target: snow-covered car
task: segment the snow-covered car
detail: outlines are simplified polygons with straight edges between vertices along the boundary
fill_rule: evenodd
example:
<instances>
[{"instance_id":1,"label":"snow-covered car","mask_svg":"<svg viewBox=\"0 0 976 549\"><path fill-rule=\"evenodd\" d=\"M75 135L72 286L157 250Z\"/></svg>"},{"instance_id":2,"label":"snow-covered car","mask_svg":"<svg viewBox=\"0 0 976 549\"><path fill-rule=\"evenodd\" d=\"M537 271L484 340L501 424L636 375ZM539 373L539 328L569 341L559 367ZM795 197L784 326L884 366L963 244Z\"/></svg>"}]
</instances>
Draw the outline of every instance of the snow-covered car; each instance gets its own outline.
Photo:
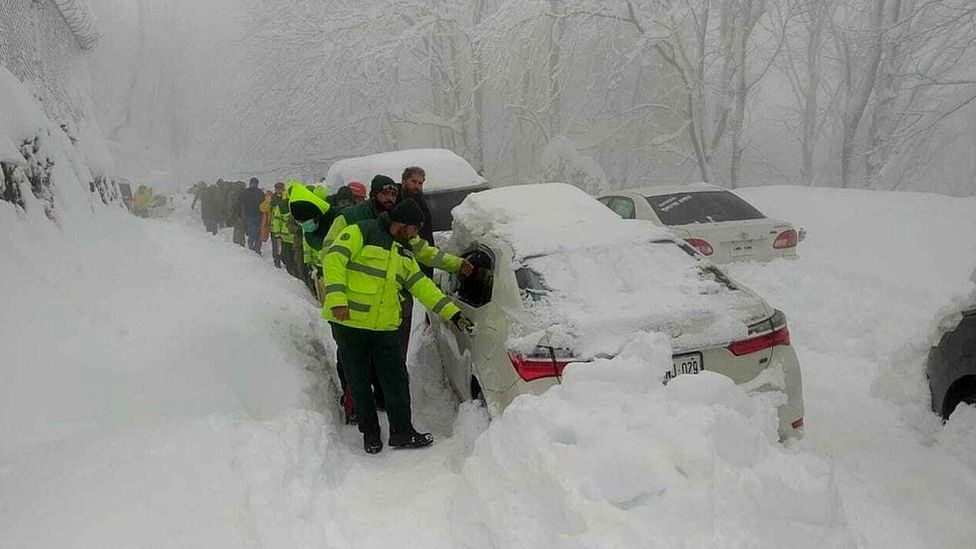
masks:
<instances>
[{"instance_id":1,"label":"snow-covered car","mask_svg":"<svg viewBox=\"0 0 976 549\"><path fill-rule=\"evenodd\" d=\"M976 319L976 289L967 298L947 307L939 313L934 324L932 343L926 362L925 372L931 395L931 409L946 421L960 404L976 405ZM971 276L971 280L976 284L976 269Z\"/></svg>"},{"instance_id":2,"label":"snow-covered car","mask_svg":"<svg viewBox=\"0 0 976 549\"><path fill-rule=\"evenodd\" d=\"M638 332L650 330L670 334L673 344L672 369L662 379L709 370L729 376L737 383L751 382L758 391L779 390L787 396L779 409L781 437L798 436L804 422L800 365L791 344L785 315L699 257L687 244L675 241L669 230L644 221L624 221L576 187L556 183L507 187L470 195L454 212L454 230L449 246L477 266L476 274L467 278L445 273L434 274L440 286L478 326L474 334L459 333L438 318L432 318L434 337L451 385L463 399L483 399L492 415L500 413L518 394L540 394L560 382L563 370L568 364L615 356Z\"/></svg>"},{"instance_id":3,"label":"snow-covered car","mask_svg":"<svg viewBox=\"0 0 976 549\"><path fill-rule=\"evenodd\" d=\"M600 201L624 219L647 219L658 225L671 227L679 238L683 239L714 263L723 263L747 260L768 261L780 257L797 258L797 245L803 236L791 223L767 217L756 208L737 195L724 188L704 183L654 186L615 192L599 197Z\"/></svg>"},{"instance_id":4,"label":"snow-covered car","mask_svg":"<svg viewBox=\"0 0 976 549\"><path fill-rule=\"evenodd\" d=\"M324 179L325 186L334 191L351 181L359 181L367 186L375 175L384 174L399 182L404 169L409 166L419 166L425 170L424 194L431 212L433 231L442 231L451 229L451 211L470 193L485 190L489 188L484 178L478 174L468 162L454 152L444 149L409 149L341 160L332 165Z\"/></svg>"}]
</instances>

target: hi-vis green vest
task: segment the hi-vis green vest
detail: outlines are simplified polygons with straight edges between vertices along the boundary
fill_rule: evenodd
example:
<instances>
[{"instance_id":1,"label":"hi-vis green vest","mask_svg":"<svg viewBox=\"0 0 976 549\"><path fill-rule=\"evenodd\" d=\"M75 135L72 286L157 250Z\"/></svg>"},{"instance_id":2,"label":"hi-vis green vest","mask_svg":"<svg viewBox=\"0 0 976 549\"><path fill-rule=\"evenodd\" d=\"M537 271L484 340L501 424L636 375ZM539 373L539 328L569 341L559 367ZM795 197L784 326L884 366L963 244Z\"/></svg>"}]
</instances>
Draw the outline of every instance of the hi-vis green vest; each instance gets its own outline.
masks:
<instances>
[{"instance_id":1,"label":"hi-vis green vest","mask_svg":"<svg viewBox=\"0 0 976 549\"><path fill-rule=\"evenodd\" d=\"M463 259L457 256L442 251L419 236L415 236L408 243L413 255L418 262L426 266L457 274L463 263ZM376 217L376 213L370 200L365 203L344 209L334 220L325 238L322 253L324 255L337 237L346 227L365 219L371 219Z\"/></svg>"},{"instance_id":2,"label":"hi-vis green vest","mask_svg":"<svg viewBox=\"0 0 976 549\"><path fill-rule=\"evenodd\" d=\"M447 320L460 310L420 269L412 254L393 239L389 232L389 218L384 215L377 219L361 221L348 227L342 231L324 256L325 292L322 315L326 320L350 327L374 331L393 331L398 329L401 319L401 289L406 290L430 310ZM347 306L351 317L344 321L337 320L332 313L332 307Z\"/></svg>"}]
</instances>

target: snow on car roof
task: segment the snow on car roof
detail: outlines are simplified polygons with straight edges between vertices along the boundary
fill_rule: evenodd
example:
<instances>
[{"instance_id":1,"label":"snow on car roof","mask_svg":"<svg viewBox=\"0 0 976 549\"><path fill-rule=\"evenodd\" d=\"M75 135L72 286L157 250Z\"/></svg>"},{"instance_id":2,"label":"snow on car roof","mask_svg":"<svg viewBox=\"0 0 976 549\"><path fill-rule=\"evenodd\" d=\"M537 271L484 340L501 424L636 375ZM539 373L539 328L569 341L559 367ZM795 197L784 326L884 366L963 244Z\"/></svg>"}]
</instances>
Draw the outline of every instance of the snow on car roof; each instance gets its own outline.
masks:
<instances>
[{"instance_id":1,"label":"snow on car roof","mask_svg":"<svg viewBox=\"0 0 976 549\"><path fill-rule=\"evenodd\" d=\"M643 221L623 220L611 210L584 192L570 185L561 183L546 183L503 187L469 195L454 211L454 229L458 238L465 241L493 238L506 242L519 258L553 252L561 249L576 248L612 243L623 244L637 240L670 239L672 234L666 229Z\"/></svg>"},{"instance_id":2,"label":"snow on car roof","mask_svg":"<svg viewBox=\"0 0 976 549\"><path fill-rule=\"evenodd\" d=\"M325 178L325 183L333 192L350 181L359 181L367 186L375 175L384 174L399 182L404 169L409 166L419 166L426 171L425 192L433 192L477 186L485 184L485 179L474 170L469 163L452 151L444 149L409 149L340 160L331 166Z\"/></svg>"},{"instance_id":3,"label":"snow on car roof","mask_svg":"<svg viewBox=\"0 0 976 549\"><path fill-rule=\"evenodd\" d=\"M511 334L513 348L533 347L544 334L552 345L571 348L582 358L615 354L629 339L642 330L671 332L678 347L697 347L728 342L747 333L747 325L765 313L761 301L749 293L733 289L704 274L696 260L674 244L652 242L671 239L671 231L642 220L624 220L585 192L567 184L553 183L498 188L471 195L454 210L454 240L463 247L473 242L503 241L513 249L515 264L527 267L542 276L544 298L527 304L525 331Z\"/></svg>"},{"instance_id":4,"label":"snow on car roof","mask_svg":"<svg viewBox=\"0 0 976 549\"><path fill-rule=\"evenodd\" d=\"M632 193L647 197L651 197L686 192L713 192L726 191L730 190L720 186L702 182L693 182L691 183L668 183L664 184L647 186L623 190L620 192Z\"/></svg>"}]
</instances>

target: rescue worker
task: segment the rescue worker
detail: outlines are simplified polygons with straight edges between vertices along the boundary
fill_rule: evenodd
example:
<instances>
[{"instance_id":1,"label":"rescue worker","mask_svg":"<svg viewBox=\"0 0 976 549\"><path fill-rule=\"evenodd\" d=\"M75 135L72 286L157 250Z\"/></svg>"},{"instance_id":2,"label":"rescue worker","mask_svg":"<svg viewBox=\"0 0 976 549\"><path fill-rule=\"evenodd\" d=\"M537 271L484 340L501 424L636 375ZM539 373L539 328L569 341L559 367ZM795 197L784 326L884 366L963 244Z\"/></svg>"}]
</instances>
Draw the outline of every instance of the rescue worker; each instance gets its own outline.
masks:
<instances>
[{"instance_id":1,"label":"rescue worker","mask_svg":"<svg viewBox=\"0 0 976 549\"><path fill-rule=\"evenodd\" d=\"M390 211L395 205L399 196L399 191L395 182L387 176L377 175L372 179L369 202L349 207L337 215L325 239L323 246L327 250L338 235L345 227L359 221L376 218L384 212ZM469 262L458 257L441 252L415 235L408 244L418 262L428 266L435 266L449 272L460 272L464 277L474 272L474 266ZM342 398L342 403L347 415L347 422L352 416L352 397L346 390L347 386L341 357L337 362L337 367L344 392ZM331 283L326 273L324 284L326 289ZM382 392L377 390L377 401L383 401ZM410 300L412 306L412 297L404 294L403 301ZM401 354L406 360L405 346L401 346Z\"/></svg>"},{"instance_id":2,"label":"rescue worker","mask_svg":"<svg viewBox=\"0 0 976 549\"><path fill-rule=\"evenodd\" d=\"M259 187L259 180L252 177L249 182L249 186L243 193L241 197L241 207L249 248L260 256L262 247L261 236L261 225L262 213L259 208L265 197L264 193Z\"/></svg>"},{"instance_id":3,"label":"rescue worker","mask_svg":"<svg viewBox=\"0 0 976 549\"><path fill-rule=\"evenodd\" d=\"M133 199L132 211L137 217L149 218L149 211L152 201L152 191L145 185L139 185Z\"/></svg>"},{"instance_id":4,"label":"rescue worker","mask_svg":"<svg viewBox=\"0 0 976 549\"><path fill-rule=\"evenodd\" d=\"M262 216L261 219L261 230L260 239L262 244L268 241L270 237L270 203L273 193L270 189L264 192L264 199L259 207Z\"/></svg>"},{"instance_id":5,"label":"rescue worker","mask_svg":"<svg viewBox=\"0 0 976 549\"><path fill-rule=\"evenodd\" d=\"M288 184L289 194L289 206L292 217L301 228L301 248L296 241L296 260L302 271L303 279L309 287L311 292L319 298L321 291L317 291L316 284L317 275L313 270L318 261L317 257L321 249L325 234L328 229L325 219L331 208L329 202L314 191L296 181L292 180Z\"/></svg>"},{"instance_id":6,"label":"rescue worker","mask_svg":"<svg viewBox=\"0 0 976 549\"><path fill-rule=\"evenodd\" d=\"M278 181L274 187L274 192L270 201L270 225L273 260L276 268L281 268L283 262L287 271L294 276L293 259L291 245L294 241L294 235L287 225L287 220L290 216L284 182Z\"/></svg>"},{"instance_id":7,"label":"rescue worker","mask_svg":"<svg viewBox=\"0 0 976 549\"><path fill-rule=\"evenodd\" d=\"M400 320L400 292L405 289L434 313L450 321L460 330L471 331L474 326L422 271L405 245L415 237L423 222L423 212L413 200L405 200L388 213L383 212L374 219L361 220L343 229L325 255L324 264L327 283L323 317L329 321L342 358L351 391L365 451L372 455L382 450L381 432L370 384L370 360L386 398L386 408L390 423L389 446L396 448L421 448L434 442L431 434L417 432L412 423L406 367L400 351L398 331Z\"/></svg>"}]
</instances>

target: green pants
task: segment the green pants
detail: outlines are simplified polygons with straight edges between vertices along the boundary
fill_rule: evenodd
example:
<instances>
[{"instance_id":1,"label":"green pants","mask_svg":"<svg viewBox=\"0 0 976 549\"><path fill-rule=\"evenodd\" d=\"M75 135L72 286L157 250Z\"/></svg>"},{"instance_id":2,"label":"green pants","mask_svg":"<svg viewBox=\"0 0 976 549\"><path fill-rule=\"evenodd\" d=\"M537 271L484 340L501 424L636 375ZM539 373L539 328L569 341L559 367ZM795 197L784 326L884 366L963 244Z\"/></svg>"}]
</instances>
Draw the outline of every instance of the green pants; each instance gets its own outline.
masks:
<instances>
[{"instance_id":1,"label":"green pants","mask_svg":"<svg viewBox=\"0 0 976 549\"><path fill-rule=\"evenodd\" d=\"M384 393L391 434L403 433L412 430L411 408L406 368L400 349L400 339L397 331L373 331L348 327L335 323L331 323L333 334L337 344L347 382L350 388L360 433L379 433L380 429L371 384L370 357L379 385Z\"/></svg>"}]
</instances>

